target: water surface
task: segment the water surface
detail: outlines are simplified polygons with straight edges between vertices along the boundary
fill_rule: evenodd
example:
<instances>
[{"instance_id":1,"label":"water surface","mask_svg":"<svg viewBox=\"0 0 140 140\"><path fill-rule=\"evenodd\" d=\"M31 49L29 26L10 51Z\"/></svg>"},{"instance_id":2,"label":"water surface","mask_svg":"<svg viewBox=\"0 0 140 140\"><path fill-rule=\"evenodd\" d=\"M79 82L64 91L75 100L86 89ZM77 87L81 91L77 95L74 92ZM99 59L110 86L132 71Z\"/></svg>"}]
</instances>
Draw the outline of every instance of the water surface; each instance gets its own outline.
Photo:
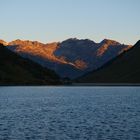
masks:
<instances>
[{"instance_id":1,"label":"water surface","mask_svg":"<svg viewBox=\"0 0 140 140\"><path fill-rule=\"evenodd\" d=\"M0 87L0 140L140 140L140 87Z\"/></svg>"}]
</instances>

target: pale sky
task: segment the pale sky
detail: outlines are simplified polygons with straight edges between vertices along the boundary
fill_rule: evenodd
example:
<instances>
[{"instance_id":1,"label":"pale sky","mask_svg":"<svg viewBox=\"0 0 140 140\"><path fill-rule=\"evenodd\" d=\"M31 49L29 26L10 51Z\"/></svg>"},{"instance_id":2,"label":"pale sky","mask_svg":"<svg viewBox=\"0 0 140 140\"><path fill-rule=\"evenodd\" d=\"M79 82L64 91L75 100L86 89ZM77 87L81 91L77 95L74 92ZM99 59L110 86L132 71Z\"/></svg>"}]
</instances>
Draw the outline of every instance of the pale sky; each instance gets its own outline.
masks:
<instances>
[{"instance_id":1,"label":"pale sky","mask_svg":"<svg viewBox=\"0 0 140 140\"><path fill-rule=\"evenodd\" d=\"M45 43L57 41L62 41L69 38L90 39L96 41L94 42L99 42L105 38L116 40L122 43L129 44L135 44L140 38L140 0L0 0L0 18L1 16L0 25L0 39L3 39L8 42L12 40L19 39L37 40Z\"/></svg>"}]
</instances>

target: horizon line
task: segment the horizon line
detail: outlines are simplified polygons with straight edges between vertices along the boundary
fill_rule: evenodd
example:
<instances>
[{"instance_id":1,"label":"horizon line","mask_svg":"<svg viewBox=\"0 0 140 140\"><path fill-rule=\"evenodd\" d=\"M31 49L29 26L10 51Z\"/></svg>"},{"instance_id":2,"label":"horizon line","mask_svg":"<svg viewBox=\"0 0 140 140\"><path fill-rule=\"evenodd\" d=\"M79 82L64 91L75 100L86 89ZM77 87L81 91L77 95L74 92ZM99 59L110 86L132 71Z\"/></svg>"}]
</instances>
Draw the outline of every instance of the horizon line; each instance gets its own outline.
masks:
<instances>
[{"instance_id":1,"label":"horizon line","mask_svg":"<svg viewBox=\"0 0 140 140\"><path fill-rule=\"evenodd\" d=\"M2 40L6 42L6 43L10 43L10 42L18 40L23 41L28 41L35 42L36 41L43 44L57 43L60 43L67 40L71 39L84 40L89 40L94 42L98 44L99 43L100 43L104 40L108 40L115 41L121 44L128 45L134 45L138 42L137 41L133 44L131 44L123 43L117 40L108 38L104 38L100 41L99 42L92 40L94 39L86 38L72 37L71 37L58 41L53 41L45 42L40 40L26 39L21 39L19 38L8 41L4 39L0 38L0 40Z\"/></svg>"}]
</instances>

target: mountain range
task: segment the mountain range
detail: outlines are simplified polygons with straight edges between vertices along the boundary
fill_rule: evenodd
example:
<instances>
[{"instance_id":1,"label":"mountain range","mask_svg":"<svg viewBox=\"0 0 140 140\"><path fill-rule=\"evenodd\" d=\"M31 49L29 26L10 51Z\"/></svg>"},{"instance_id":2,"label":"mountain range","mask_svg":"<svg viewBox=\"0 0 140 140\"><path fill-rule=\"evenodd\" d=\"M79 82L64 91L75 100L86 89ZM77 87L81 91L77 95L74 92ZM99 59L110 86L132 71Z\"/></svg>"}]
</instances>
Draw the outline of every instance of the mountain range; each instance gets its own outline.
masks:
<instances>
[{"instance_id":1,"label":"mountain range","mask_svg":"<svg viewBox=\"0 0 140 140\"><path fill-rule=\"evenodd\" d=\"M97 43L91 40L87 39L82 39L80 40L76 38L71 38L61 42L46 43L48 44L41 43L37 41L22 40L18 40L12 41L8 43L2 40L0 40L0 44L1 43L6 46L6 48L17 54L21 56L37 63L45 68L48 68L56 72L56 74L63 78L75 79L84 75L92 71L94 71L98 69L121 54L127 51L134 46L129 45L125 45L113 40L105 39L99 43Z\"/></svg>"}]
</instances>

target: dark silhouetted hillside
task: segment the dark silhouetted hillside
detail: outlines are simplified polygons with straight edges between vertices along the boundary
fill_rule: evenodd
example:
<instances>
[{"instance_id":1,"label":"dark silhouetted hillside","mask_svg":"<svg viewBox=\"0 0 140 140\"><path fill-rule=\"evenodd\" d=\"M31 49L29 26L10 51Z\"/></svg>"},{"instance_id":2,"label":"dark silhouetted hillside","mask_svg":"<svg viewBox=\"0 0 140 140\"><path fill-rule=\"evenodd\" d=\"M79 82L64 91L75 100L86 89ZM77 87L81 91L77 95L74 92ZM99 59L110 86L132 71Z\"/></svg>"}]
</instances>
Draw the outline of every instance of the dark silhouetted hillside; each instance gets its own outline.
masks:
<instances>
[{"instance_id":1,"label":"dark silhouetted hillside","mask_svg":"<svg viewBox=\"0 0 140 140\"><path fill-rule=\"evenodd\" d=\"M1 44L0 45L0 85L52 85L59 84L59 77L52 71L46 68L44 68L38 64L35 63L28 59L25 59L11 51Z\"/></svg>"}]
</instances>

